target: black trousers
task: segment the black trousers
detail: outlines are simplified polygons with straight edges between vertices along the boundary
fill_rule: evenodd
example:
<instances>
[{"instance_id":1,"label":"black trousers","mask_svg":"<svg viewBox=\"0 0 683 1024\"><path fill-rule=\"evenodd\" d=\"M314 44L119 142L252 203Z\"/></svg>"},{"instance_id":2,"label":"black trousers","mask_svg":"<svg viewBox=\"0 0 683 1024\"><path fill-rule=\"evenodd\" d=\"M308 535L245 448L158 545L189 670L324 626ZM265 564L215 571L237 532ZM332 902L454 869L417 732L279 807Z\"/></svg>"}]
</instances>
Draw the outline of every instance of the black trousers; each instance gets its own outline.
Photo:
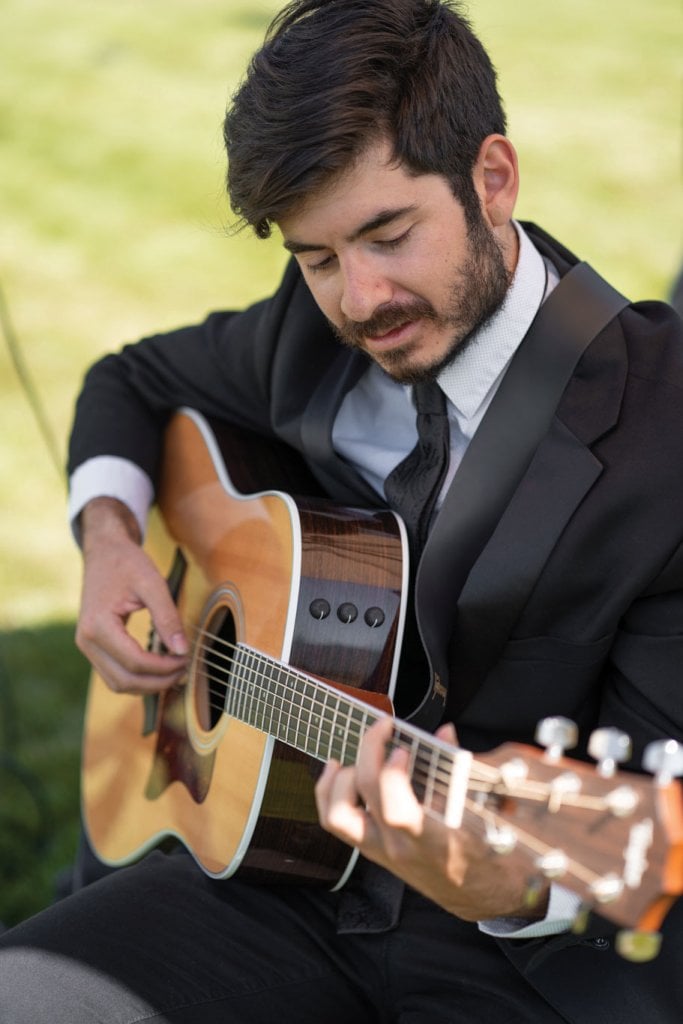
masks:
<instances>
[{"instance_id":1,"label":"black trousers","mask_svg":"<svg viewBox=\"0 0 683 1024\"><path fill-rule=\"evenodd\" d=\"M218 883L205 877L188 855L152 854L138 865L117 872L67 898L0 937L0 1021L7 1024L129 1024L150 1021L172 1024L386 1024L492 1024L557 1024L563 1019L525 983L491 939L415 894L407 892L398 928L379 934L337 934L335 923L336 894L290 887L253 887L234 879Z\"/></svg>"}]
</instances>

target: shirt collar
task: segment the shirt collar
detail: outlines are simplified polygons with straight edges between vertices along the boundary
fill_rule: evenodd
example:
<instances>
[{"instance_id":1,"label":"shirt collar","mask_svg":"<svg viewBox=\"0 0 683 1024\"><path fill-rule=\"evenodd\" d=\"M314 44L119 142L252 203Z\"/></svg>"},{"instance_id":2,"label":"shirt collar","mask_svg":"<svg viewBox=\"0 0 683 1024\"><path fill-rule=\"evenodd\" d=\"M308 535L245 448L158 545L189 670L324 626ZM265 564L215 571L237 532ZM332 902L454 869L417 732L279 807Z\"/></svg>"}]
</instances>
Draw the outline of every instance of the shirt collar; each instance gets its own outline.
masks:
<instances>
[{"instance_id":1,"label":"shirt collar","mask_svg":"<svg viewBox=\"0 0 683 1024\"><path fill-rule=\"evenodd\" d=\"M525 336L545 295L547 279L545 262L519 224L513 221L519 240L519 256L512 282L501 307L488 322L470 341L465 351L439 375L438 382L460 417L467 420L476 415L490 391Z\"/></svg>"}]
</instances>

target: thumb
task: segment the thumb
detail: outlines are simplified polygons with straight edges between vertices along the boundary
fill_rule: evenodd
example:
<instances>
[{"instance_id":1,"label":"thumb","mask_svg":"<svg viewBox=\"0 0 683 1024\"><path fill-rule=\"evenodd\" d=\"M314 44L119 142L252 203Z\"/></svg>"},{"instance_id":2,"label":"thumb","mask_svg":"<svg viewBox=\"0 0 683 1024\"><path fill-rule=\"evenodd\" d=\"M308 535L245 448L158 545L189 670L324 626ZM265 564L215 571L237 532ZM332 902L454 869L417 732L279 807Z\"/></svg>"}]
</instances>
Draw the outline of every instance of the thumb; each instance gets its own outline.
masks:
<instances>
[{"instance_id":1,"label":"thumb","mask_svg":"<svg viewBox=\"0 0 683 1024\"><path fill-rule=\"evenodd\" d=\"M153 622L156 635L156 641L155 646L157 653L162 653L164 649L173 656L185 657L189 651L189 645L179 612L172 598L166 582L161 576L157 576L151 583L145 602Z\"/></svg>"},{"instance_id":2,"label":"thumb","mask_svg":"<svg viewBox=\"0 0 683 1024\"><path fill-rule=\"evenodd\" d=\"M457 733L455 727L452 723L446 723L438 728L435 734L436 737L441 740L454 746L458 745Z\"/></svg>"}]
</instances>

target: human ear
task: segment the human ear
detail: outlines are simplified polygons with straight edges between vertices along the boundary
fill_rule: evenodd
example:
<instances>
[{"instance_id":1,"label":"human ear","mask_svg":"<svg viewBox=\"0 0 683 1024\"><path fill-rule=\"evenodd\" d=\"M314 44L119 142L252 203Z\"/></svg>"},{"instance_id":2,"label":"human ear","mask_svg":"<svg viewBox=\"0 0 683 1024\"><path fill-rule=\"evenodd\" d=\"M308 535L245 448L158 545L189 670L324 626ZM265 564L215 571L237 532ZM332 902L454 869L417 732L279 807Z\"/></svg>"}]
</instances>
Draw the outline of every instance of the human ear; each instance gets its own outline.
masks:
<instances>
[{"instance_id":1,"label":"human ear","mask_svg":"<svg viewBox=\"0 0 683 1024\"><path fill-rule=\"evenodd\" d=\"M494 134L487 137L482 144L473 171L473 182L480 199L483 213L492 228L503 228L509 223L512 217L519 189L519 177L517 155L512 143L503 135Z\"/></svg>"}]
</instances>

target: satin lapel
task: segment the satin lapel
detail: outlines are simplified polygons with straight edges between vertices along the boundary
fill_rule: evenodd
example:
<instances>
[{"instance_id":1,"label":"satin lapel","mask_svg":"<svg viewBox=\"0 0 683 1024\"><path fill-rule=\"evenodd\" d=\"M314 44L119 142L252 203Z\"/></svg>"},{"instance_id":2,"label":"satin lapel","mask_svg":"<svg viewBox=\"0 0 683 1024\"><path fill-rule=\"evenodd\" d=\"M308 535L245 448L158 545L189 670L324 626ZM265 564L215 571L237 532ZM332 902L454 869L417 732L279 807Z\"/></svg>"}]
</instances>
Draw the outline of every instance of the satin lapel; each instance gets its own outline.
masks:
<instances>
[{"instance_id":1,"label":"satin lapel","mask_svg":"<svg viewBox=\"0 0 683 1024\"><path fill-rule=\"evenodd\" d=\"M329 486L330 479L334 484L334 497L338 500L368 503L375 506L379 503L378 496L356 470L335 453L332 443L332 428L342 400L368 368L368 360L360 351L341 348L322 377L307 406L301 421L300 434L304 453L325 486ZM339 491L338 484L344 492Z\"/></svg>"},{"instance_id":2,"label":"satin lapel","mask_svg":"<svg viewBox=\"0 0 683 1024\"><path fill-rule=\"evenodd\" d=\"M465 646L463 654L470 669L464 678L450 680L449 708L461 708L468 701L489 666L495 662L548 557L574 510L602 471L601 463L560 421L554 420L497 526L471 570L469 549L481 518L483 494L459 488L457 475L425 548L418 573L417 592L421 614L420 623L434 669L444 682L448 679L449 644L457 621L457 634Z\"/></svg>"},{"instance_id":3,"label":"satin lapel","mask_svg":"<svg viewBox=\"0 0 683 1024\"><path fill-rule=\"evenodd\" d=\"M602 472L602 463L558 420L554 420L550 432L539 447L526 474L489 541L473 567L462 590L457 610L457 661L459 668L458 679L452 679L451 708L455 714L464 707L488 672L498 660L504 646L562 532L580 503ZM446 636L448 623L441 621L442 638Z\"/></svg>"},{"instance_id":4,"label":"satin lapel","mask_svg":"<svg viewBox=\"0 0 683 1024\"><path fill-rule=\"evenodd\" d=\"M601 465L587 446L616 423L625 384L626 360L622 331L614 317L627 301L584 265L578 265L568 274L540 310L459 467L424 550L416 581L418 618L441 698L448 683L451 639L457 633L459 670L462 664L460 644L466 644L468 676L450 680L449 706L463 706L496 658L548 556L574 509L601 472ZM565 385L564 373L574 370Z\"/></svg>"}]
</instances>

